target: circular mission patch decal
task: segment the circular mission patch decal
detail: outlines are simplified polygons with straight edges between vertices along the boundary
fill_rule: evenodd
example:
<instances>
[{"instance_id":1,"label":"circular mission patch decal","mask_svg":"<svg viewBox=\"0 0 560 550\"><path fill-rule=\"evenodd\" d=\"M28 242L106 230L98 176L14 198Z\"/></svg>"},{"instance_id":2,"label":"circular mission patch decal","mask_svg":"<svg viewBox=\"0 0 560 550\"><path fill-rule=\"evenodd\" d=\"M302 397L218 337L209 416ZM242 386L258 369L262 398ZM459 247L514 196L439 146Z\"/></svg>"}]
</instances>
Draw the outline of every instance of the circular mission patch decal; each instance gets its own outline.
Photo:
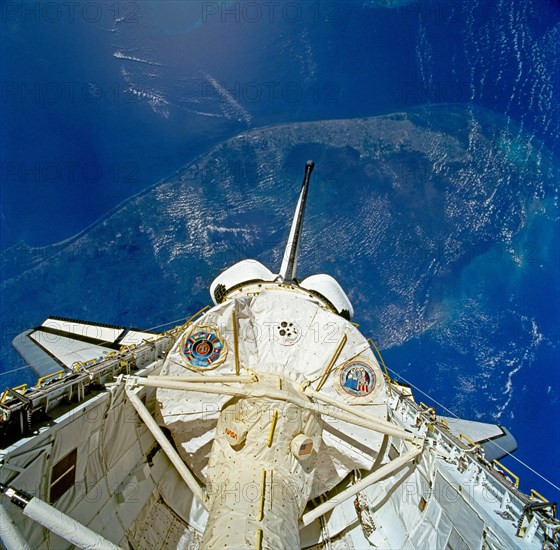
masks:
<instances>
[{"instance_id":1,"label":"circular mission patch decal","mask_svg":"<svg viewBox=\"0 0 560 550\"><path fill-rule=\"evenodd\" d=\"M344 366L340 373L340 383L343 390L350 395L356 397L364 397L370 395L375 388L376 380L374 371L372 367L366 363L359 361L354 361Z\"/></svg>"},{"instance_id":2,"label":"circular mission patch decal","mask_svg":"<svg viewBox=\"0 0 560 550\"><path fill-rule=\"evenodd\" d=\"M224 342L216 332L212 330L199 330L186 337L182 351L183 354L190 365L202 369L214 368L220 364L225 358L226 350Z\"/></svg>"}]
</instances>

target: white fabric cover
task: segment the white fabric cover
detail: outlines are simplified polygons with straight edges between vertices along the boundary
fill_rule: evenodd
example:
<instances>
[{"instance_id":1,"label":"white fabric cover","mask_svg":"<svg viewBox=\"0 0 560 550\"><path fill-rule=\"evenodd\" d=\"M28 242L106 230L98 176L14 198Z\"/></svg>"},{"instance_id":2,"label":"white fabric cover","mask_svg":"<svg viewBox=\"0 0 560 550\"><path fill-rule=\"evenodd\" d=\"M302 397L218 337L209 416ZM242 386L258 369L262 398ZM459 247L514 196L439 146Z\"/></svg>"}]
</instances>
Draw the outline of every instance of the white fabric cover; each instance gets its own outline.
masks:
<instances>
[{"instance_id":1,"label":"white fabric cover","mask_svg":"<svg viewBox=\"0 0 560 550\"><path fill-rule=\"evenodd\" d=\"M216 288L221 284L227 290L241 283L248 281L255 280L271 281L276 277L273 273L261 263L255 260L247 259L235 264L223 272L211 283L210 292L214 304L217 304L215 293Z\"/></svg>"},{"instance_id":2,"label":"white fabric cover","mask_svg":"<svg viewBox=\"0 0 560 550\"><path fill-rule=\"evenodd\" d=\"M254 547L258 529L262 529L262 548L299 548L299 532L298 521L311 494L314 475L314 466L321 437L321 427L316 413L301 409L295 405L277 400L242 399L226 405L219 419L211 457L208 467L209 491L211 498L208 522L205 529L202 544L203 548L237 548ZM243 423L248 431L246 440L232 448L224 432L233 420ZM291 453L291 443L301 433L310 439L313 450L302 461ZM270 379L270 386L274 387L274 379Z\"/></svg>"},{"instance_id":3,"label":"white fabric cover","mask_svg":"<svg viewBox=\"0 0 560 550\"><path fill-rule=\"evenodd\" d=\"M0 503L0 540L5 548L8 550L31 550L31 547L25 540L17 527L6 510L4 503Z\"/></svg>"},{"instance_id":4,"label":"white fabric cover","mask_svg":"<svg viewBox=\"0 0 560 550\"><path fill-rule=\"evenodd\" d=\"M354 310L350 301L340 285L332 276L325 274L318 274L305 278L300 284L301 287L318 292L320 294L329 300L336 310L341 313L345 310L347 311L350 319L352 319L354 315Z\"/></svg>"},{"instance_id":5,"label":"white fabric cover","mask_svg":"<svg viewBox=\"0 0 560 550\"><path fill-rule=\"evenodd\" d=\"M78 547L88 550L118 550L119 547L95 533L78 522L37 498L32 498L24 510L24 514Z\"/></svg>"},{"instance_id":6,"label":"white fabric cover","mask_svg":"<svg viewBox=\"0 0 560 550\"><path fill-rule=\"evenodd\" d=\"M303 290L265 284L248 288L243 294L214 308L197 320L196 326L212 326L228 346L227 358L217 368L201 373L209 377L235 374L234 345L232 315L234 309L237 317L239 355L241 375L248 372L277 374L284 378L302 384L308 380L316 388L343 335L347 335L347 341L320 391L324 395L360 409L380 419L386 419L387 413L386 403L387 395L385 380L366 340L351 323L329 311ZM227 396L175 390L159 389L157 393L158 407L157 420L170 430L184 459L197 476L208 482L206 475L216 425L221 409L231 398ZM323 415L324 433L314 479L312 498L333 487L355 468L371 469L383 439L383 435ZM354 397L340 388L340 368L352 358L366 361L375 372L376 384L374 392L366 397ZM161 375L201 375L200 370L189 370L184 357L180 352L181 338L178 338L162 369ZM282 335L282 322L292 323L291 333Z\"/></svg>"}]
</instances>

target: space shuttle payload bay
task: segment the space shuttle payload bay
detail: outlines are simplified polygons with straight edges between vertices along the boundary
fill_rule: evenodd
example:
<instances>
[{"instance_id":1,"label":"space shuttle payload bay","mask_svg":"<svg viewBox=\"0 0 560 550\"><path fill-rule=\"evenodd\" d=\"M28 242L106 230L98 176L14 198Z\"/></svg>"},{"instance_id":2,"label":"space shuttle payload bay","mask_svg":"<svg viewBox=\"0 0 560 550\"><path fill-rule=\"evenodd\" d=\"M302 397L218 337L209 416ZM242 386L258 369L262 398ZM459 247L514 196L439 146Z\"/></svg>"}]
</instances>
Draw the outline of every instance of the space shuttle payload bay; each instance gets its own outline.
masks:
<instances>
[{"instance_id":1,"label":"space shuttle payload bay","mask_svg":"<svg viewBox=\"0 0 560 550\"><path fill-rule=\"evenodd\" d=\"M35 387L6 388L0 403L5 448L0 451L0 490L15 506L2 505L2 541L6 548L36 547L231 548L511 548L553 548L559 542L560 530L555 505L534 491L529 497L518 490L518 479L498 462L516 448L513 436L500 426L438 416L435 409L415 402L411 387L390 378L375 344L358 331L351 302L336 280L324 273L296 279L297 259L313 162L308 162L279 274L252 260L241 261L220 274L209 287L214 305L163 334L55 317L19 337L16 346L24 358L49 365Z\"/></svg>"}]
</instances>

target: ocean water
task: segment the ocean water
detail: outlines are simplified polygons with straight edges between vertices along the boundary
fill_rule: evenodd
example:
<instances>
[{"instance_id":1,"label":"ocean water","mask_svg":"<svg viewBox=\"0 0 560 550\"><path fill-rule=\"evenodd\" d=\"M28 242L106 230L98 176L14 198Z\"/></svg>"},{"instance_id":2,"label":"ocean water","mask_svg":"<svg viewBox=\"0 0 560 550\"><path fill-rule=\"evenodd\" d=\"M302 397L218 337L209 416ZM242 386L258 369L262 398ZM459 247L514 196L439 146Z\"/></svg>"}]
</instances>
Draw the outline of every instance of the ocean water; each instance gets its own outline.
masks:
<instances>
[{"instance_id":1,"label":"ocean water","mask_svg":"<svg viewBox=\"0 0 560 550\"><path fill-rule=\"evenodd\" d=\"M532 218L530 222L513 240L509 247L494 245L472 259L443 299L440 307L447 312L444 320L401 345L387 350L384 355L394 375L410 382L444 415L461 417L477 421L491 421L507 426L517 439L518 450L513 457L506 457L502 463L521 476L521 486L534 488L557 499L557 473L560 469L560 459L557 450L559 432L558 419L560 376L558 365L559 330L557 321L560 292L557 275L549 266L559 266L558 219L543 213ZM521 460L535 471L529 469L515 459ZM446 394L455 396L452 400L445 399ZM553 485L539 476L544 475Z\"/></svg>"},{"instance_id":2,"label":"ocean water","mask_svg":"<svg viewBox=\"0 0 560 550\"><path fill-rule=\"evenodd\" d=\"M73 10L64 2L43 4L7 2L2 4L2 48L5 53L1 66L3 115L2 134L2 248L21 240L34 245L50 244L77 233L119 202L166 176L215 143L249 128L294 121L366 116L399 110L423 103L473 103L505 113L558 153L558 78L558 3L545 0L528 2L476 0L467 2L431 1L397 3L377 2L292 2L274 7L253 2L97 2Z\"/></svg>"},{"instance_id":3,"label":"ocean water","mask_svg":"<svg viewBox=\"0 0 560 550\"><path fill-rule=\"evenodd\" d=\"M204 284L185 264L150 263L153 244L137 226L119 226L145 260L146 290L133 296L118 288L101 302L95 287L112 288L99 270L76 272L73 280L89 282L81 296L63 295L65 279L57 261L32 269L55 250L71 256L86 267L115 236L102 232L78 254L59 242L83 231L122 202L177 171L227 138L268 125L360 117L403 111L422 105L472 105L471 123L458 128L450 117L426 119L425 126L447 124L447 134L465 141L479 172L466 172L455 205L473 207L458 212L456 228L482 226L485 233L454 233L454 243L411 239L421 248L380 251L370 238L388 231L387 244L398 242L389 231L407 226L417 201L415 177L428 213L448 196L442 188L423 189L427 170L438 170L447 160L423 166L403 157L398 173L408 194L394 194L390 202L374 202L364 227L348 226L343 246L325 262L311 251L301 267L312 270L314 261L337 275L359 305L365 328L378 340L392 369L460 416L504 423L519 440L518 458L548 478L550 484L511 459L505 464L522 474L522 485L558 500L560 446L558 192L554 169L560 156L560 6L552 0L384 1L312 2L90 2L73 9L65 2L34 3L4 2L0 5L2 59L0 66L2 121L0 128L2 290L2 371L18 368L7 337L53 313L108 322L155 325L175 318L171 313L194 311L206 301ZM266 241L236 244L244 229L255 231L271 219L256 208L248 211L217 193L213 215L225 204L239 208L227 221L238 233L212 232L209 245L225 252L213 266L203 264L205 274L247 251L275 260L291 208L281 208L290 178L283 187L268 186L262 203L274 205L276 228L266 228ZM347 200L356 210L362 198L359 185L344 194L345 178L358 178L353 152L316 149L325 176L318 178L323 192L307 218L319 232L321 211ZM198 287L191 295L150 312L152 292L162 280L171 291L180 283L178 274ZM387 277L365 297L359 291L361 279L378 273L381 262L410 269L408 287ZM377 316L392 298L397 304L415 283L414 307L405 315ZM243 172L232 180L248 203L260 180ZM294 166L310 153L303 145L289 156L285 174L300 181ZM443 254L448 272L431 277L430 260ZM352 263L353 254L363 263L351 276L342 266ZM497 160L508 163L508 177L498 180ZM272 150L251 173L278 160ZM508 209L519 202L526 205L513 220ZM419 254L419 262L401 262L403 254ZM476 139L489 134L493 153ZM170 237L182 243L189 234L176 232ZM488 201L493 186L503 201ZM31 247L56 246L37 250L13 246L22 242ZM22 371L3 377L15 384ZM420 319L411 330L410 311ZM477 116L481 107L497 116ZM461 251L453 262L453 246ZM351 207L340 211L351 218Z\"/></svg>"}]
</instances>

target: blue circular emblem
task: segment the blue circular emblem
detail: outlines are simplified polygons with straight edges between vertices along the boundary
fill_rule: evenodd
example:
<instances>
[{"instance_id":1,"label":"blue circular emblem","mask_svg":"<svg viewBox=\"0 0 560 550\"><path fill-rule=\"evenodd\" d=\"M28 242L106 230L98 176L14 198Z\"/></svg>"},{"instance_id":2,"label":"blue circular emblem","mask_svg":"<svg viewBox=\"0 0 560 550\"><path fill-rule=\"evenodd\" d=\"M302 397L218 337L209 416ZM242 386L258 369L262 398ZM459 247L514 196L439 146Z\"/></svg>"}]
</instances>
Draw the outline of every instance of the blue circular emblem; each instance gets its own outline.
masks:
<instances>
[{"instance_id":1,"label":"blue circular emblem","mask_svg":"<svg viewBox=\"0 0 560 550\"><path fill-rule=\"evenodd\" d=\"M364 397L372 393L375 387L376 380L373 368L369 365L360 361L354 361L344 366L341 371L340 376L340 383L342 388L349 394L356 397Z\"/></svg>"},{"instance_id":2,"label":"blue circular emblem","mask_svg":"<svg viewBox=\"0 0 560 550\"><path fill-rule=\"evenodd\" d=\"M203 368L207 368L219 359L224 347L224 345L220 338L213 332L201 330L189 336L186 340L184 348L184 354L189 363L196 367Z\"/></svg>"}]
</instances>

